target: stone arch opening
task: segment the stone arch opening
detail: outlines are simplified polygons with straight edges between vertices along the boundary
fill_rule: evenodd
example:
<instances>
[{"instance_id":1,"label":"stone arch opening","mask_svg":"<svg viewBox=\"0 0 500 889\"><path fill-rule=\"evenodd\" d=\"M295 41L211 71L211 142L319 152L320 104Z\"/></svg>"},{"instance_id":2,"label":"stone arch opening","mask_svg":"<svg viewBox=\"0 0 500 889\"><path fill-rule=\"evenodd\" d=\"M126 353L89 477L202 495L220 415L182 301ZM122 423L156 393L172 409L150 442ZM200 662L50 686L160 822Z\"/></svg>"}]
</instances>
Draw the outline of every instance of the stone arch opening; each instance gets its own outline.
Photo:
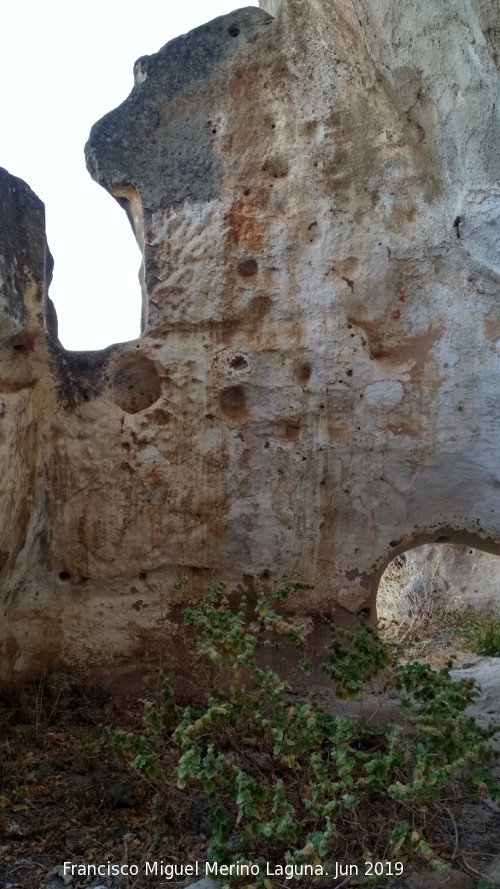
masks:
<instances>
[{"instance_id":1,"label":"stone arch opening","mask_svg":"<svg viewBox=\"0 0 500 889\"><path fill-rule=\"evenodd\" d=\"M500 616L500 556L469 544L446 541L438 537L434 542L426 543L403 551L390 561L382 575L377 590L377 616L381 630L390 632L390 626L394 627L397 633L429 636L429 642L443 643L444 648L455 645L459 647L459 639L455 637L454 632L465 612L491 613Z\"/></svg>"}]
</instances>

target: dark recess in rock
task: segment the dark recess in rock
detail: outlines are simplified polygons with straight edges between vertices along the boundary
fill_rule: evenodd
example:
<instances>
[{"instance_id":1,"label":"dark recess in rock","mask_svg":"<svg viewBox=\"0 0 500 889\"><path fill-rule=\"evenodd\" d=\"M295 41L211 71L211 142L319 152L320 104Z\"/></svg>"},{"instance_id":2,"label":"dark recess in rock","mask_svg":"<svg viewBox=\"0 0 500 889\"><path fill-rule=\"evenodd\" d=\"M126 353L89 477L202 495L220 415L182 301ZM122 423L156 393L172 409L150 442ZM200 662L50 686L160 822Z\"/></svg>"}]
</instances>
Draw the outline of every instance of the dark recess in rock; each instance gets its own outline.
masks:
<instances>
[{"instance_id":1,"label":"dark recess in rock","mask_svg":"<svg viewBox=\"0 0 500 889\"><path fill-rule=\"evenodd\" d=\"M113 398L118 407L127 413L134 414L146 409L155 403L160 397L162 393L161 381L153 364L145 358L138 358L134 360L127 359L116 374L113 383Z\"/></svg>"},{"instance_id":2,"label":"dark recess in rock","mask_svg":"<svg viewBox=\"0 0 500 889\"><path fill-rule=\"evenodd\" d=\"M56 377L58 388L58 395L63 405L70 410L80 404L94 399L103 393L106 383L106 377L105 370L112 355L118 350L120 346L114 345L99 351L78 352L66 351L59 342L49 341L52 369Z\"/></svg>"},{"instance_id":3,"label":"dark recess in rock","mask_svg":"<svg viewBox=\"0 0 500 889\"><path fill-rule=\"evenodd\" d=\"M254 259L246 259L239 263L238 268L238 272L241 276L246 278L251 277L257 274L258 270L258 262Z\"/></svg>"},{"instance_id":4,"label":"dark recess in rock","mask_svg":"<svg viewBox=\"0 0 500 889\"><path fill-rule=\"evenodd\" d=\"M220 396L220 403L223 413L230 417L235 418L241 417L247 413L247 406L245 392L242 386L233 386L223 391Z\"/></svg>"}]
</instances>

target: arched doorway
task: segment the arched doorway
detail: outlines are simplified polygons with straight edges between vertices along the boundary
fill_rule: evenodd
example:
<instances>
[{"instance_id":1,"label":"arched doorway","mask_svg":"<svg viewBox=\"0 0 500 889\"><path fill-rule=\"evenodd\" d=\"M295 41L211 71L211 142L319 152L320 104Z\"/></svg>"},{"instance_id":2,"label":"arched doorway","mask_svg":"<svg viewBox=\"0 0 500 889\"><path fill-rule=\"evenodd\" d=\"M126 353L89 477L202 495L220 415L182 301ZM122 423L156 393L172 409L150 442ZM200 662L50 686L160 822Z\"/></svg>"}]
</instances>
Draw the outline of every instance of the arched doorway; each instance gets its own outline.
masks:
<instances>
[{"instance_id":1,"label":"arched doorway","mask_svg":"<svg viewBox=\"0 0 500 889\"><path fill-rule=\"evenodd\" d=\"M400 554L389 563L380 581L377 594L377 610L381 632L395 637L410 646L412 655L426 657L440 667L450 655L460 658L458 652L483 645L485 654L494 654L495 642L480 641L479 636L488 632L488 623L500 618L500 558L465 544L433 543L416 547ZM499 621L499 652L500 656L500 625Z\"/></svg>"}]
</instances>

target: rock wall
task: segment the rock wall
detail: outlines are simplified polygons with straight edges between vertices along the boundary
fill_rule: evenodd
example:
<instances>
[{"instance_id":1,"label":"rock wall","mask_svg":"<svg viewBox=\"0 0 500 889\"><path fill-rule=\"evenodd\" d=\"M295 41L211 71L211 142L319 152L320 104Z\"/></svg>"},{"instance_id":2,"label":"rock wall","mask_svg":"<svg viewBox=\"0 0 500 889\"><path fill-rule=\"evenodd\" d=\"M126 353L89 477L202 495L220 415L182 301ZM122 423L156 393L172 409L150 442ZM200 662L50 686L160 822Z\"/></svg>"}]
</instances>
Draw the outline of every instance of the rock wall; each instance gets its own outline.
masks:
<instances>
[{"instance_id":1,"label":"rock wall","mask_svg":"<svg viewBox=\"0 0 500 889\"><path fill-rule=\"evenodd\" d=\"M268 584L283 573L314 587L290 603L297 612L326 610L338 620L373 606L380 575L393 556L422 541L451 540L499 553L500 311L500 14L495 0L383 0L264 0L263 9L245 8L194 30L134 64L135 87L122 105L94 126L85 152L90 172L126 210L142 252L143 331L140 339L96 353L67 353L59 345L46 293L49 275L42 206L25 185L3 173L0 232L1 316L2 606L0 674L8 680L63 663L124 665L166 640L166 658L175 655L172 581L184 575L194 596L211 579L223 579L240 591L256 576Z\"/></svg>"}]
</instances>

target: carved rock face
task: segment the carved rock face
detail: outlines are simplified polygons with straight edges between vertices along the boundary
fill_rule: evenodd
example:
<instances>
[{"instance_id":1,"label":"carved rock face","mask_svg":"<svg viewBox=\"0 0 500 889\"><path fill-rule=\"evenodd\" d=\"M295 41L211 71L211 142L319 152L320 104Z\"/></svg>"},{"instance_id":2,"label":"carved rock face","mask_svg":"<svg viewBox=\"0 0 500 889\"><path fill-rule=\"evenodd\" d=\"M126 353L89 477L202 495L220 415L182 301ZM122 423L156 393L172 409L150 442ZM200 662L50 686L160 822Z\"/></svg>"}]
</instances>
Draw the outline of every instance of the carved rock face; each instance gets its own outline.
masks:
<instances>
[{"instance_id":1,"label":"carved rock face","mask_svg":"<svg viewBox=\"0 0 500 889\"><path fill-rule=\"evenodd\" d=\"M500 271L497 233L500 199L498 20L496 4L362 0L265 0L278 19L251 7L213 21L136 63L132 95L93 128L86 151L89 170L126 209L143 253L143 337L89 356L66 353L51 339L45 365L31 365L30 404L39 420L25 464L34 467L28 493L22 493L25 526L3 567L10 616L5 635L4 673L24 670L47 650L41 627L55 629L54 658L102 659L101 640L118 656L156 644L152 627L165 610L165 593L175 576L186 575L197 591L211 578L237 585L257 575L270 582L284 572L315 587L292 608L354 613L372 603L383 568L394 555L425 539L473 540L478 548L500 549L500 509L498 498ZM25 641L20 630L19 615L31 624ZM52 391L41 410L34 393ZM5 440L6 467L12 458L12 444Z\"/></svg>"}]
</instances>

